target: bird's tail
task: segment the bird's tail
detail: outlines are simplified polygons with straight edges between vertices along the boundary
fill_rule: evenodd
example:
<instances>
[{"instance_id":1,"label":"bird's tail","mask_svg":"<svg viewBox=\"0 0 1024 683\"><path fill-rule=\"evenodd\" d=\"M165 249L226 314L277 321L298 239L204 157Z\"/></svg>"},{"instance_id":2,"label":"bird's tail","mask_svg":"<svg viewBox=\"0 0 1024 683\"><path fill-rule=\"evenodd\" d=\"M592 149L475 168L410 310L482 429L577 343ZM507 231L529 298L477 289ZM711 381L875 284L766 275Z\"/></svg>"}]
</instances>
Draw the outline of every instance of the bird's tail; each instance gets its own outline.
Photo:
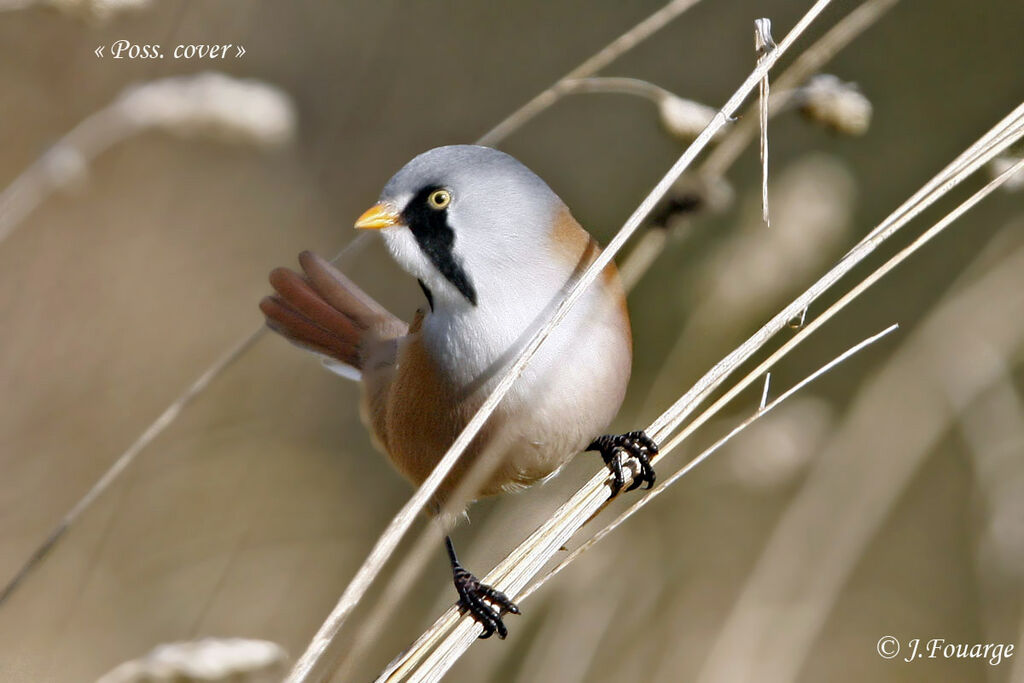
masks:
<instances>
[{"instance_id":1,"label":"bird's tail","mask_svg":"<svg viewBox=\"0 0 1024 683\"><path fill-rule=\"evenodd\" d=\"M407 325L380 305L326 260L307 250L299 255L299 261L304 273L300 274L286 268L276 268L270 273L269 280L276 293L262 299L260 306L269 327L296 345L358 370L363 369L367 341L393 339L407 334Z\"/></svg>"}]
</instances>

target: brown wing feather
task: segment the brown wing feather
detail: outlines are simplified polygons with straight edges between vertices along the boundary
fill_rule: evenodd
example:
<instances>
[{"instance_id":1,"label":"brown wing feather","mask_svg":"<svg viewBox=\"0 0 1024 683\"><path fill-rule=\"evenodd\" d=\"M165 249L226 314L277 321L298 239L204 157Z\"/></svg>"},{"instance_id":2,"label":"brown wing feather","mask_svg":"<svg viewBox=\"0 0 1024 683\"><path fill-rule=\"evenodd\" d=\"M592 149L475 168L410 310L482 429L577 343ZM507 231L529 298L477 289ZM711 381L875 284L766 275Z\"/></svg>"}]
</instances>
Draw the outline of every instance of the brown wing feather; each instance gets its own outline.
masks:
<instances>
[{"instance_id":1,"label":"brown wing feather","mask_svg":"<svg viewBox=\"0 0 1024 683\"><path fill-rule=\"evenodd\" d=\"M395 339L406 334L407 325L382 307L324 259L310 252L303 252L299 259L305 274L301 275L286 268L277 268L270 273L269 281L277 293L263 299L259 304L269 327L297 345L338 360L358 369L362 369L367 342Z\"/></svg>"}]
</instances>

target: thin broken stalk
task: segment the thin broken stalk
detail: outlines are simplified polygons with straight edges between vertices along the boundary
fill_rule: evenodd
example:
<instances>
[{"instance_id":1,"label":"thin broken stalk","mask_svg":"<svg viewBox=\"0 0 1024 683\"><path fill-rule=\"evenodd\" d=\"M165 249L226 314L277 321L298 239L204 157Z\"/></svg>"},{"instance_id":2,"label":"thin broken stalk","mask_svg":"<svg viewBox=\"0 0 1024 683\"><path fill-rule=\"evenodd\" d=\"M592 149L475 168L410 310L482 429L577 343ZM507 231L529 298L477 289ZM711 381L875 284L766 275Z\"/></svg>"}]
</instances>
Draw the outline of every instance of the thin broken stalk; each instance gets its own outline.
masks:
<instances>
[{"instance_id":1,"label":"thin broken stalk","mask_svg":"<svg viewBox=\"0 0 1024 683\"><path fill-rule=\"evenodd\" d=\"M768 166L769 162L768 149L768 121L769 117L768 106L770 94L770 83L767 73L760 83L758 100L760 132L760 156L762 167L762 219L766 225L770 225L768 198ZM758 62L762 61L769 52L776 47L771 36L771 24L769 19L759 19L755 24L755 51L758 55Z\"/></svg>"},{"instance_id":2,"label":"thin broken stalk","mask_svg":"<svg viewBox=\"0 0 1024 683\"><path fill-rule=\"evenodd\" d=\"M899 0L866 0L799 55L793 63L782 72L772 85L775 93L768 98L768 119L787 109L793 99L801 95L800 85L823 68L827 62L885 14ZM759 125L759 117L755 117L751 108L739 118L695 170L697 175L709 178L723 178L757 133ZM645 233L625 259L620 268L629 289L644 275L668 241L664 230L650 230Z\"/></svg>"},{"instance_id":3,"label":"thin broken stalk","mask_svg":"<svg viewBox=\"0 0 1024 683\"><path fill-rule=\"evenodd\" d=\"M673 95L669 91L651 82L637 78L621 77L592 77L583 79L570 79L563 82L560 91L569 94L621 94L639 97L657 103L664 98Z\"/></svg>"},{"instance_id":4,"label":"thin broken stalk","mask_svg":"<svg viewBox=\"0 0 1024 683\"><path fill-rule=\"evenodd\" d=\"M888 11L899 0L867 0L847 15L800 55L772 84L775 94L768 99L769 117L787 106L791 99L799 94L799 86L822 69L825 64ZM759 123L752 111L747 111L720 144L715 147L697 169L703 176L720 177L724 175L750 143L758 132Z\"/></svg>"}]
</instances>

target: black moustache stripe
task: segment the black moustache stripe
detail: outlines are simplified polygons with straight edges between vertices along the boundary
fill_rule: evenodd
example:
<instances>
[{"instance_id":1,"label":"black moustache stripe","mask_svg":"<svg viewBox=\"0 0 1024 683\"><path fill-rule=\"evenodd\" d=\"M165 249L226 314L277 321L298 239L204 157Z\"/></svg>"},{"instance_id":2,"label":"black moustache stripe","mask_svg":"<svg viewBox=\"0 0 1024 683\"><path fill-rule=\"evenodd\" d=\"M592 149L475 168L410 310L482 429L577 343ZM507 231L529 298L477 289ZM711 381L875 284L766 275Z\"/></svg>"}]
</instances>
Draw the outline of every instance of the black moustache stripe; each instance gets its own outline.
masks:
<instances>
[{"instance_id":1,"label":"black moustache stripe","mask_svg":"<svg viewBox=\"0 0 1024 683\"><path fill-rule=\"evenodd\" d=\"M434 309L434 304L433 295L431 291L423 281L422 279L416 279L419 285L427 300L430 310L433 311Z\"/></svg>"},{"instance_id":2,"label":"black moustache stripe","mask_svg":"<svg viewBox=\"0 0 1024 683\"><path fill-rule=\"evenodd\" d=\"M454 255L455 232L447 222L447 210L432 209L427 202L428 196L440 187L430 186L419 191L402 211L403 222L408 226L421 250L444 277L473 305L477 306L477 293L468 275Z\"/></svg>"}]
</instances>

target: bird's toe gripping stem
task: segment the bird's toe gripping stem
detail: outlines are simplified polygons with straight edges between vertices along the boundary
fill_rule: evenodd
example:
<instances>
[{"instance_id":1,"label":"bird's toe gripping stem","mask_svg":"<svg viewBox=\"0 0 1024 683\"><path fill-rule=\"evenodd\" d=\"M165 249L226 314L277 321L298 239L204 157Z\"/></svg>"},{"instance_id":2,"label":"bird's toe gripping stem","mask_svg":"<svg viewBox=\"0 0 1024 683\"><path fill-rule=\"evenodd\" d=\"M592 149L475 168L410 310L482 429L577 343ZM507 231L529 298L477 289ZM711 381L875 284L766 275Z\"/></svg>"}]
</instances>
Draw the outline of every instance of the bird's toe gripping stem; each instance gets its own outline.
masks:
<instances>
[{"instance_id":1,"label":"bird's toe gripping stem","mask_svg":"<svg viewBox=\"0 0 1024 683\"><path fill-rule=\"evenodd\" d=\"M650 458L659 452L658 444L642 430L615 435L603 435L593 441L585 450L599 452L612 475L612 497L617 496L624 484L621 461L619 457L621 451L639 462L639 471L627 491L635 489L645 482L648 489L652 487L656 480L656 474L650 462Z\"/></svg>"},{"instance_id":2,"label":"bird's toe gripping stem","mask_svg":"<svg viewBox=\"0 0 1024 683\"><path fill-rule=\"evenodd\" d=\"M480 581L458 563L453 565L453 577L456 590L459 596L459 606L485 628L479 637L485 640L496 632L501 640L509 633L501 617L505 613L521 614L519 608L503 593Z\"/></svg>"}]
</instances>

